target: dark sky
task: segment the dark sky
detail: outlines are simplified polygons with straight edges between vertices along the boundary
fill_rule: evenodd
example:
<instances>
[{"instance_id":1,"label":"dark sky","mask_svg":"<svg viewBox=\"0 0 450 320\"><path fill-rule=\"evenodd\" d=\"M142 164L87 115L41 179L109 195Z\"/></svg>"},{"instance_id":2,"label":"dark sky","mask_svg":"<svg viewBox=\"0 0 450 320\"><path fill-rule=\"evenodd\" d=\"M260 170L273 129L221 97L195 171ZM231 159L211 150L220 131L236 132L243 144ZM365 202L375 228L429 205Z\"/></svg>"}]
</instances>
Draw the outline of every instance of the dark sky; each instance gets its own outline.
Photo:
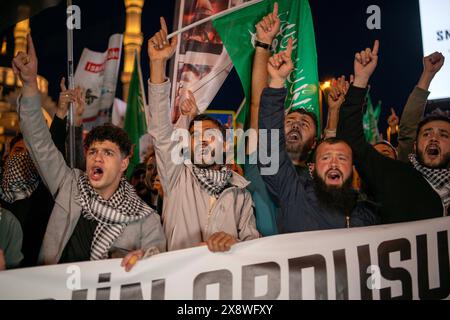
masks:
<instances>
[{"instance_id":1,"label":"dark sky","mask_svg":"<svg viewBox=\"0 0 450 320\"><path fill-rule=\"evenodd\" d=\"M422 70L422 48L418 0L357 0L347 1L325 0L310 0L310 4L315 26L319 73L320 80L326 80L332 76L347 75L352 72L354 55L356 51L372 45L375 38L380 40L380 58L377 70L371 81L372 100L376 103L380 99L384 103L379 128L386 129L386 119L392 106L400 113L408 96L418 79ZM66 49L65 8L63 4L56 7L48 9L31 19L32 32L39 57L39 73L50 81L50 93L55 99L58 94L60 77L66 74ZM75 47L74 54L76 64L84 47L99 51L105 51L109 34L124 31L125 15L123 0L73 0L81 9L81 30L74 32ZM174 14L175 0L147 0L143 10L142 23L145 44L149 37L159 29L159 16L164 16L171 27ZM212 103L211 108L218 109L236 109L242 99L243 95L237 75L234 71L229 77L217 96ZM366 21L369 16L366 12L368 5L378 5L381 9L381 30L369 30L366 26ZM144 81L149 76L146 47L143 47L141 59ZM121 95L120 80L117 95Z\"/></svg>"}]
</instances>

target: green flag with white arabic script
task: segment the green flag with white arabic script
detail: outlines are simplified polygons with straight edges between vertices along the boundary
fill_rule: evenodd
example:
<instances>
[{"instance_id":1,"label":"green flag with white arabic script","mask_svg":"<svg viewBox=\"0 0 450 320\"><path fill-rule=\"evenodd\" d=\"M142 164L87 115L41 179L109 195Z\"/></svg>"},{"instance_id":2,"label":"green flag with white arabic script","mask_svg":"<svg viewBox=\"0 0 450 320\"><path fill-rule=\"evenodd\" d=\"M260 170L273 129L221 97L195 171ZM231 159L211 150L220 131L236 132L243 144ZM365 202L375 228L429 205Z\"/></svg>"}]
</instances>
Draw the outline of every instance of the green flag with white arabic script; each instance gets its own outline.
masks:
<instances>
[{"instance_id":1,"label":"green flag with white arabic script","mask_svg":"<svg viewBox=\"0 0 450 320\"><path fill-rule=\"evenodd\" d=\"M320 120L319 93L316 45L312 18L308 0L266 0L213 20L213 23L223 42L240 78L245 93L246 101L237 118L238 122L246 124L249 118L249 110L251 90L252 63L254 52L254 41L256 33L255 25L266 15L273 11L274 2L278 2L279 8L279 17L281 21L280 31L272 43L272 51L275 53L286 49L289 37L294 39L293 55L294 69L287 80L286 85L288 92L285 107L291 109L304 108L314 113Z\"/></svg>"}]
</instances>

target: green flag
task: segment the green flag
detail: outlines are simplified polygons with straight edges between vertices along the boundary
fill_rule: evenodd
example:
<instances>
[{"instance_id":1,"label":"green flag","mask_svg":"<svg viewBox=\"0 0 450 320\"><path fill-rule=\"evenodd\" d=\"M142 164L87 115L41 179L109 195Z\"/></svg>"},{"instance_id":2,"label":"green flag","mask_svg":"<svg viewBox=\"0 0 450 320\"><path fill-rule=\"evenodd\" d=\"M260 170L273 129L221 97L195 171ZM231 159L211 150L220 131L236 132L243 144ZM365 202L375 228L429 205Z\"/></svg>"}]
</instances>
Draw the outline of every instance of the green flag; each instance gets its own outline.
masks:
<instances>
[{"instance_id":1,"label":"green flag","mask_svg":"<svg viewBox=\"0 0 450 320\"><path fill-rule=\"evenodd\" d=\"M133 144L133 152L127 172L127 177L130 178L134 168L140 162L139 153L140 155L139 144L140 137L147 133L147 124L145 110L145 92L143 89L143 85L139 62L136 53L135 58L134 67L130 81L127 105L124 122L124 129L128 134Z\"/></svg>"},{"instance_id":2,"label":"green flag","mask_svg":"<svg viewBox=\"0 0 450 320\"><path fill-rule=\"evenodd\" d=\"M240 78L246 98L245 103L237 116L237 121L245 125L249 119L249 109L251 92L252 61L254 53L253 41L256 34L255 25L266 15L273 11L274 2L279 2L279 17L281 21L280 31L272 43L272 52L278 52L286 49L289 38L294 38L294 44L292 57L294 64L294 68L286 83L288 91L285 107L291 109L304 108L316 114L317 118L320 119L319 94L317 63L317 57L312 17L308 0L266 0L213 20L213 23L223 42Z\"/></svg>"},{"instance_id":3,"label":"green flag","mask_svg":"<svg viewBox=\"0 0 450 320\"><path fill-rule=\"evenodd\" d=\"M363 116L363 125L365 137L367 142L373 144L381 140L378 127L379 118L381 111L381 101L379 101L377 106L374 110L370 95L368 92L366 98L367 106L366 110Z\"/></svg>"}]
</instances>

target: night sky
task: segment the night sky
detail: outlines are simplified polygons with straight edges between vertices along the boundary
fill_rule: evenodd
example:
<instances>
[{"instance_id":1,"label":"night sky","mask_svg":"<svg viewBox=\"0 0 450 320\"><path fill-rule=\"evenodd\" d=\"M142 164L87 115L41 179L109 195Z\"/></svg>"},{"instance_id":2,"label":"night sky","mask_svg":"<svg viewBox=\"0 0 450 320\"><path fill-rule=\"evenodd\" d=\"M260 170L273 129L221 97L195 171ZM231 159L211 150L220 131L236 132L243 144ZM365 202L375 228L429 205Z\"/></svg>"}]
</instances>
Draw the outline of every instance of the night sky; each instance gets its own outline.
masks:
<instances>
[{"instance_id":1,"label":"night sky","mask_svg":"<svg viewBox=\"0 0 450 320\"><path fill-rule=\"evenodd\" d=\"M374 38L380 40L380 57L378 67L371 81L371 93L373 102L383 101L383 109L380 120L380 129L385 133L387 117L392 106L400 113L409 94L417 82L422 70L422 48L418 0L357 0L347 1L325 0L310 0L310 4L315 26L319 73L319 78L322 82L333 76L352 74L354 52L373 45ZM65 26L66 18L64 2L60 5L46 10L31 19L32 33L39 59L39 73L49 80L49 93L56 101L59 91L59 78L66 74L66 31ZM74 0L73 3L81 7L81 29L74 32L74 50L75 66L84 47L97 51L105 51L109 35L124 31L125 11L123 0ZM164 16L170 27L173 23L175 0L147 0L143 9L142 22L142 30L144 34L144 45L141 60L144 82L148 77L148 61L146 53L146 42L159 28L159 16ZM233 71L212 103L210 109L236 109L242 100L243 94L237 74ZM381 30L369 30L366 26L366 21L369 16L366 12L368 5L378 5L381 9ZM5 34L9 34L12 41L12 28L0 34L1 40ZM121 84L118 80L117 96L121 97Z\"/></svg>"}]
</instances>

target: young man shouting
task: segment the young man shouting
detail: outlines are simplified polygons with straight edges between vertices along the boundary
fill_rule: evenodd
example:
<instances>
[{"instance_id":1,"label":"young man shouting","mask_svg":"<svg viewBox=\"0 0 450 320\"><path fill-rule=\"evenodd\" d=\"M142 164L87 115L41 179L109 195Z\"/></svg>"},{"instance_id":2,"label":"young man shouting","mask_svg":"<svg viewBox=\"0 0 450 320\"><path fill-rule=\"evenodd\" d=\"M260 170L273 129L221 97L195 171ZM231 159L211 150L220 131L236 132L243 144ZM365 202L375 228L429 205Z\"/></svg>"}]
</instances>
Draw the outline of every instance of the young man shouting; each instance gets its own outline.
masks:
<instances>
[{"instance_id":1,"label":"young man shouting","mask_svg":"<svg viewBox=\"0 0 450 320\"><path fill-rule=\"evenodd\" d=\"M165 239L158 215L137 196L134 190L122 175L128 167L131 148L131 143L126 133L120 128L110 125L99 126L91 131L85 140L86 158L86 173L76 169L70 169L52 141L40 109L41 103L36 79L37 75L37 58L31 36L28 35L28 53L21 52L13 59L13 70L23 83L22 96L20 97L19 110L20 125L27 147L44 182L55 199L55 205L49 221L40 254L40 263L47 264L106 259L112 257L122 257L128 253L123 262L127 270L146 252L165 251Z\"/></svg>"}]
</instances>

